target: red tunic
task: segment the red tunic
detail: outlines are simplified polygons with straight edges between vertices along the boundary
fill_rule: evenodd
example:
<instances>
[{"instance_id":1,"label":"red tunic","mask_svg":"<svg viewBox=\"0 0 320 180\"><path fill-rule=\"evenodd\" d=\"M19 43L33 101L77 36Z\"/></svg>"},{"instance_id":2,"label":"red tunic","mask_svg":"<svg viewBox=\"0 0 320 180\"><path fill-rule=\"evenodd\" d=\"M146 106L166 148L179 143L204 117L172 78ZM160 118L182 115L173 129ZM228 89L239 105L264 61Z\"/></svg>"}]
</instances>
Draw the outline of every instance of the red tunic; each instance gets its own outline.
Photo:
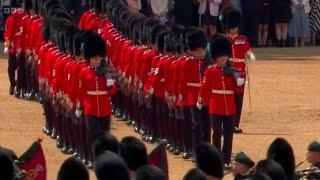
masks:
<instances>
[{"instance_id":1,"label":"red tunic","mask_svg":"<svg viewBox=\"0 0 320 180\"><path fill-rule=\"evenodd\" d=\"M210 94L209 113L212 115L233 116L234 115L236 111L234 93L236 88L236 84L235 80L233 76L227 75L223 72L225 71L217 65L215 64L206 70L204 75L203 82L203 83L200 89L200 96L203 97L207 96L208 92Z\"/></svg>"},{"instance_id":2,"label":"red tunic","mask_svg":"<svg viewBox=\"0 0 320 180\"><path fill-rule=\"evenodd\" d=\"M87 67L80 72L79 79L80 99L80 103L82 104L85 116L89 116L102 117L110 116L111 114L110 95L113 95L116 89L113 86L111 89L107 88L106 83L106 77L102 75L97 75L97 74L92 68L88 67Z\"/></svg>"},{"instance_id":3,"label":"red tunic","mask_svg":"<svg viewBox=\"0 0 320 180\"><path fill-rule=\"evenodd\" d=\"M12 54L14 54L17 49L15 46L19 43L19 38L20 26L21 20L25 14L24 15L23 9L18 9L18 10L12 13L7 19L5 25L5 30L4 35L5 41L10 43L12 48L10 50L9 48L9 53Z\"/></svg>"},{"instance_id":4,"label":"red tunic","mask_svg":"<svg viewBox=\"0 0 320 180\"><path fill-rule=\"evenodd\" d=\"M228 38L232 46L232 55L230 59L232 63L232 65L238 73L239 71L241 76L241 77L246 78L246 57L247 53L250 49L250 45L248 40L245 36L239 35L234 38L233 38L230 36L228 36ZM236 92L238 94L243 94L244 92L244 86L242 87L237 87Z\"/></svg>"},{"instance_id":5,"label":"red tunic","mask_svg":"<svg viewBox=\"0 0 320 180\"><path fill-rule=\"evenodd\" d=\"M201 60L193 58L194 57L189 57L182 63L181 76L180 87L181 93L183 97L185 106L192 106L196 105L199 95L199 91L201 79L200 68L203 64Z\"/></svg>"}]
</instances>

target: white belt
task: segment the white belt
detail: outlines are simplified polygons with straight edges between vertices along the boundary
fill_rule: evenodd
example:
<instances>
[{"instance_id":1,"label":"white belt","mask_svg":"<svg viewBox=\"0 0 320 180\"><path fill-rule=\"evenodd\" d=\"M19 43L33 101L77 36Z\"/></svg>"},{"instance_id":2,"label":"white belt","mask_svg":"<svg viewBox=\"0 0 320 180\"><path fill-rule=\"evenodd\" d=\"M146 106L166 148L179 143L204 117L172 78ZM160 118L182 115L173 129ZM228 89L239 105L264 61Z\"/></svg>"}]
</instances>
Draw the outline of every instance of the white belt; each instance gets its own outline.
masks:
<instances>
[{"instance_id":1,"label":"white belt","mask_svg":"<svg viewBox=\"0 0 320 180\"><path fill-rule=\"evenodd\" d=\"M87 94L90 95L106 95L109 93L106 91L87 91Z\"/></svg>"},{"instance_id":2,"label":"white belt","mask_svg":"<svg viewBox=\"0 0 320 180\"><path fill-rule=\"evenodd\" d=\"M187 86L194 87L200 87L200 83L193 83L189 82L188 81Z\"/></svg>"},{"instance_id":3,"label":"white belt","mask_svg":"<svg viewBox=\"0 0 320 180\"><path fill-rule=\"evenodd\" d=\"M212 93L215 94L223 94L227 95L234 94L234 92L229 90L212 90Z\"/></svg>"},{"instance_id":4,"label":"white belt","mask_svg":"<svg viewBox=\"0 0 320 180\"><path fill-rule=\"evenodd\" d=\"M230 58L230 61L237 63L245 63L245 59L234 58Z\"/></svg>"}]
</instances>

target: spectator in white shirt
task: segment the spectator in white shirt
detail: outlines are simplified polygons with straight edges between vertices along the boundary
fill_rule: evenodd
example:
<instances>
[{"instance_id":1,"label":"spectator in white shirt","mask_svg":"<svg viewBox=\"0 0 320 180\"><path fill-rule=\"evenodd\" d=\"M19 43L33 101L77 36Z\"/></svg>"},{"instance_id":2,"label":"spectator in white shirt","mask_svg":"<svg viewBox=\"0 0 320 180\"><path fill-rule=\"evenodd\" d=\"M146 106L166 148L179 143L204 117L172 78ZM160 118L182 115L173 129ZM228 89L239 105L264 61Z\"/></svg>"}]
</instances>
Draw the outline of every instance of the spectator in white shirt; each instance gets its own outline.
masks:
<instances>
[{"instance_id":1,"label":"spectator in white shirt","mask_svg":"<svg viewBox=\"0 0 320 180\"><path fill-rule=\"evenodd\" d=\"M213 36L216 32L216 26L219 19L218 20L219 12L219 7L222 2L222 0L197 0L199 4L199 11L198 9L199 17L199 24L203 29L208 36Z\"/></svg>"}]
</instances>

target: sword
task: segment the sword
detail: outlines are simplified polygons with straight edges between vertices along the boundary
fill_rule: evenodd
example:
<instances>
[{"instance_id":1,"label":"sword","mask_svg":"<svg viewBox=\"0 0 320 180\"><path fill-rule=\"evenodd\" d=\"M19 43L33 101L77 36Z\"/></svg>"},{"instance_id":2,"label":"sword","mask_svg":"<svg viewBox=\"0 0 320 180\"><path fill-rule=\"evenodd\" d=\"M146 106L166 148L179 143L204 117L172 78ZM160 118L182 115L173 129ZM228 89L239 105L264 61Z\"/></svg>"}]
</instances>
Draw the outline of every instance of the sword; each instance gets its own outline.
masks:
<instances>
[{"instance_id":1,"label":"sword","mask_svg":"<svg viewBox=\"0 0 320 180\"><path fill-rule=\"evenodd\" d=\"M247 75L248 83L248 87L249 99L250 111L250 115L252 112L252 103L251 92L251 88L250 83L251 85L250 76L248 65L247 60L246 61L246 65L245 63L246 67Z\"/></svg>"}]
</instances>

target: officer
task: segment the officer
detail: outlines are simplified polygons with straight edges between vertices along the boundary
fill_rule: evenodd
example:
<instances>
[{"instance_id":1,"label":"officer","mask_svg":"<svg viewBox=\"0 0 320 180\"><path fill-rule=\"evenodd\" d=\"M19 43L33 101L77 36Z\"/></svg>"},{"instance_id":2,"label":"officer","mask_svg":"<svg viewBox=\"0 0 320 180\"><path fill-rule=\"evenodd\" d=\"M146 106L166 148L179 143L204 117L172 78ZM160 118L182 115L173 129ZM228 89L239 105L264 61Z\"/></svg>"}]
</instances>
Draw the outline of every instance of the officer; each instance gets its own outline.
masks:
<instances>
[{"instance_id":1,"label":"officer","mask_svg":"<svg viewBox=\"0 0 320 180\"><path fill-rule=\"evenodd\" d=\"M80 90L79 101L77 104L77 108L76 113L79 118L83 111L85 118L87 133L87 139L89 152L88 163L88 168L92 168L93 156L92 149L92 145L95 140L108 129L110 129L111 112L110 97L115 91L114 80L108 78L106 63L104 59L106 56L105 41L96 33L92 33L86 39L83 44L83 50L84 56L90 65L86 68L81 71L79 75L79 88Z\"/></svg>"},{"instance_id":2,"label":"officer","mask_svg":"<svg viewBox=\"0 0 320 180\"><path fill-rule=\"evenodd\" d=\"M210 44L210 48L211 56L214 60L214 64L206 70L203 78L203 82L200 89L200 97L198 100L198 104L203 104L203 98L206 94L210 94L210 98L209 111L211 118L213 134L213 143L217 149L223 153L224 163L229 166L232 149L233 139L233 116L235 115L236 111L234 96L236 88L236 82L233 76L233 70L227 63L232 51L231 49L231 45L228 39L224 37L221 37ZM221 140L223 134L223 146L221 149Z\"/></svg>"},{"instance_id":3,"label":"officer","mask_svg":"<svg viewBox=\"0 0 320 180\"><path fill-rule=\"evenodd\" d=\"M236 110L236 115L234 116L234 120L235 124L234 133L242 133L242 129L239 128L240 123L242 108L245 82L247 74L246 65L246 56L250 54L250 59L255 60L255 58L252 52L248 39L244 36L239 34L239 28L241 24L241 14L237 11L232 9L224 15L222 20L224 27L226 30L227 36L232 46L232 51L231 55L230 60L236 72L236 76L241 78L237 78L237 84L240 86L236 88L235 96Z\"/></svg>"}]
</instances>

